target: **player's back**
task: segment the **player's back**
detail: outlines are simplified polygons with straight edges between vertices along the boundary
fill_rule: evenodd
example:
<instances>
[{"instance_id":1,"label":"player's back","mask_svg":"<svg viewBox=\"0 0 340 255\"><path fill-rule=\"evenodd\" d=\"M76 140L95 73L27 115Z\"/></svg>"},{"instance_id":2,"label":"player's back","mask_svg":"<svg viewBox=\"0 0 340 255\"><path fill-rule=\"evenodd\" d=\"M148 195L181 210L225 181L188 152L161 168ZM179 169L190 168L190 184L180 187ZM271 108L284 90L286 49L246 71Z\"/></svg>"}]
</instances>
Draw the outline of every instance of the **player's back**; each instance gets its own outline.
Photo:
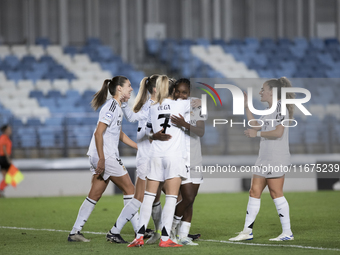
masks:
<instances>
[{"instance_id":1,"label":"player's back","mask_svg":"<svg viewBox=\"0 0 340 255\"><path fill-rule=\"evenodd\" d=\"M170 99L164 99L161 105L158 103L150 107L149 119L148 121L152 126L153 132L156 133L163 129L164 129L164 133L171 135L173 137L167 141L160 141L156 140L152 142L152 147L151 154L153 157L176 156L182 156L184 159L186 156L185 135L183 129L176 126L172 124L170 117L173 115L179 116L180 113L183 116L190 111L190 100L179 100L175 101Z\"/></svg>"}]
</instances>

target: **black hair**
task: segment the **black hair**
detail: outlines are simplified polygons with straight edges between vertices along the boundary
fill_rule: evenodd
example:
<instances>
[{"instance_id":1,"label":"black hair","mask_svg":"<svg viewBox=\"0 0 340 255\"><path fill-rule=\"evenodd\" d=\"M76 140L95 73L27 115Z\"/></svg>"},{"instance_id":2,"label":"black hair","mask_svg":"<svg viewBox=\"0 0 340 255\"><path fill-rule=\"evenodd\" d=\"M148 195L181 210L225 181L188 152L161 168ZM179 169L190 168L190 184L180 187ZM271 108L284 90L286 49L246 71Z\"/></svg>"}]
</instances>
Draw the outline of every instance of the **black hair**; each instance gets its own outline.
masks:
<instances>
[{"instance_id":1,"label":"black hair","mask_svg":"<svg viewBox=\"0 0 340 255\"><path fill-rule=\"evenodd\" d=\"M177 80L174 86L175 90L180 84L184 84L188 86L189 92L191 87L190 82L190 80L186 78L181 78Z\"/></svg>"},{"instance_id":2,"label":"black hair","mask_svg":"<svg viewBox=\"0 0 340 255\"><path fill-rule=\"evenodd\" d=\"M1 128L1 132L4 133L9 126L7 123L5 126L4 124Z\"/></svg>"},{"instance_id":3,"label":"black hair","mask_svg":"<svg viewBox=\"0 0 340 255\"><path fill-rule=\"evenodd\" d=\"M172 96L175 88L176 81L177 80L173 78L169 78L169 92L168 92L170 96Z\"/></svg>"}]
</instances>

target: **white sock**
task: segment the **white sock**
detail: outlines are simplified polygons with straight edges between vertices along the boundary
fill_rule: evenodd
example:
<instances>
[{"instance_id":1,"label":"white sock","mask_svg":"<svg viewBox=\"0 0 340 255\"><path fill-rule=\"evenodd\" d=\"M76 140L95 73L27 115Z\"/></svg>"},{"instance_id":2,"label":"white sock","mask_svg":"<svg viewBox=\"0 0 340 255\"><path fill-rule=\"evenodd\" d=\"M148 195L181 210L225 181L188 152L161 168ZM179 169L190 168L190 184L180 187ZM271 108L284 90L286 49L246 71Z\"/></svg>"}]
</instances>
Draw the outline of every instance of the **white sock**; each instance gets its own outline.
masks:
<instances>
[{"instance_id":1,"label":"white sock","mask_svg":"<svg viewBox=\"0 0 340 255\"><path fill-rule=\"evenodd\" d=\"M258 213L260 209L260 203L261 199L253 198L254 197L249 197L247 208L247 212L245 220L244 229L244 231L251 229L252 230L254 222Z\"/></svg>"},{"instance_id":2,"label":"white sock","mask_svg":"<svg viewBox=\"0 0 340 255\"><path fill-rule=\"evenodd\" d=\"M84 225L87 221L95 206L97 202L87 197L84 201L79 210L77 218L72 230L71 230L70 234L74 234L78 232L79 231L81 231Z\"/></svg>"},{"instance_id":3,"label":"white sock","mask_svg":"<svg viewBox=\"0 0 340 255\"><path fill-rule=\"evenodd\" d=\"M161 237L162 241L167 241L169 238L169 236L173 219L174 214L177 200L177 196L175 195L166 195L165 203L162 214L162 230Z\"/></svg>"},{"instance_id":4,"label":"white sock","mask_svg":"<svg viewBox=\"0 0 340 255\"><path fill-rule=\"evenodd\" d=\"M181 220L183 216L179 217L179 216L174 215L172 225L171 231L177 236L178 232L178 227L181 222Z\"/></svg>"},{"instance_id":5,"label":"white sock","mask_svg":"<svg viewBox=\"0 0 340 255\"><path fill-rule=\"evenodd\" d=\"M154 222L155 228L155 232L159 231L161 228L161 220L162 212L161 201L154 203L152 207L152 218Z\"/></svg>"},{"instance_id":6,"label":"white sock","mask_svg":"<svg viewBox=\"0 0 340 255\"><path fill-rule=\"evenodd\" d=\"M190 222L181 221L180 227L179 230L179 238L181 239L188 236L190 230L191 224Z\"/></svg>"},{"instance_id":7,"label":"white sock","mask_svg":"<svg viewBox=\"0 0 340 255\"><path fill-rule=\"evenodd\" d=\"M135 233L136 233L138 229L139 217L138 208L136 213L135 214L130 220L131 223L133 227ZM124 206L128 203L129 203L130 200L134 199L134 195L125 195L123 196L124 202ZM141 204L139 200L139 206L140 208L140 204Z\"/></svg>"},{"instance_id":8,"label":"white sock","mask_svg":"<svg viewBox=\"0 0 340 255\"><path fill-rule=\"evenodd\" d=\"M291 227L290 223L289 206L289 205L287 201L284 196L272 200L274 201L274 202L279 216L282 227L283 234L292 235Z\"/></svg>"},{"instance_id":9,"label":"white sock","mask_svg":"<svg viewBox=\"0 0 340 255\"><path fill-rule=\"evenodd\" d=\"M156 196L156 194L145 191L142 205L141 206L140 213L139 226L140 226L136 237L137 239L144 235L146 229L151 216L152 210L152 205L154 200Z\"/></svg>"},{"instance_id":10,"label":"white sock","mask_svg":"<svg viewBox=\"0 0 340 255\"><path fill-rule=\"evenodd\" d=\"M124 226L127 222L133 220L131 219L136 218L135 215L138 214L138 210L141 204L142 203L138 200L134 198L133 198L129 201L128 201L122 210L117 220L111 230L111 233L116 234L120 234L121 231ZM137 226L136 229L134 225L133 224L135 232L137 231ZM137 221L137 223L136 226L138 223Z\"/></svg>"}]
</instances>

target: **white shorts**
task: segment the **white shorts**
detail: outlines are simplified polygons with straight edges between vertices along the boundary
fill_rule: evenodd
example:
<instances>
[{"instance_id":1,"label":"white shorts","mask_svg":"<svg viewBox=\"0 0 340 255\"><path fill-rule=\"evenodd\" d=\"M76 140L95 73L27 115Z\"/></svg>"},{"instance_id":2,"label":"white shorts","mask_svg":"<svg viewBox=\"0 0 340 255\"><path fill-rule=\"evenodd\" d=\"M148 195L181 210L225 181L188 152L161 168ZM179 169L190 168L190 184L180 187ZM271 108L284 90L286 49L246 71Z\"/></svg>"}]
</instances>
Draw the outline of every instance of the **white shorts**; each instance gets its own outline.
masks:
<instances>
[{"instance_id":1,"label":"white shorts","mask_svg":"<svg viewBox=\"0 0 340 255\"><path fill-rule=\"evenodd\" d=\"M186 183L198 184L202 184L203 182L203 176L202 172L196 170L192 168L190 168L189 175L187 179L182 181L181 185L188 184ZM190 167L186 166L187 170Z\"/></svg>"},{"instance_id":2,"label":"white shorts","mask_svg":"<svg viewBox=\"0 0 340 255\"><path fill-rule=\"evenodd\" d=\"M285 175L285 172L281 171L277 171L273 170L273 171L270 170L266 171L261 168L263 167L259 167L259 171L253 174L255 175L266 178L266 179L275 178L279 178Z\"/></svg>"},{"instance_id":3,"label":"white shorts","mask_svg":"<svg viewBox=\"0 0 340 255\"><path fill-rule=\"evenodd\" d=\"M171 178L179 177L183 179L186 179L188 175L184 162L185 162L184 159L176 156L172 156L174 157L166 157L158 158L160 157L154 158L150 158L150 170L147 176L148 179L157 181L162 182L168 179L173 179Z\"/></svg>"},{"instance_id":4,"label":"white shorts","mask_svg":"<svg viewBox=\"0 0 340 255\"><path fill-rule=\"evenodd\" d=\"M119 177L124 175L128 173L120 158L116 158L115 156L108 157L110 158L105 159L105 169L103 173L100 175L102 176L104 180L106 180L111 176L115 177ZM94 175L95 173L96 175L95 170L97 168L97 164L99 160L99 158L89 156L90 164L90 170Z\"/></svg>"},{"instance_id":5,"label":"white shorts","mask_svg":"<svg viewBox=\"0 0 340 255\"><path fill-rule=\"evenodd\" d=\"M146 180L146 177L148 173L149 167L149 157L146 157L142 158L138 158L136 162L136 167L137 177L138 177L143 180Z\"/></svg>"}]
</instances>

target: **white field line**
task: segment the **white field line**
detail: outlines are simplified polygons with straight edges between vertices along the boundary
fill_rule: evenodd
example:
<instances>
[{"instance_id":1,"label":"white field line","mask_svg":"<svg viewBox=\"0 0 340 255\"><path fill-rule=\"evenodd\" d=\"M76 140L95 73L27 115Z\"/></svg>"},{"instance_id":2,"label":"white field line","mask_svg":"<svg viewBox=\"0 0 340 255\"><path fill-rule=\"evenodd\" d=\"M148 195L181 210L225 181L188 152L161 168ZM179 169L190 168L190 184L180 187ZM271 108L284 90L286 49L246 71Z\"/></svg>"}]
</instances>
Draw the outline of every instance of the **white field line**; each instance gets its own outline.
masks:
<instances>
[{"instance_id":1,"label":"white field line","mask_svg":"<svg viewBox=\"0 0 340 255\"><path fill-rule=\"evenodd\" d=\"M209 242L223 243L240 245L255 246L272 247L276 247L297 248L302 249L321 250L340 251L340 249L336 248L331 248L315 247L309 246L293 245L273 244L267 244L253 243L235 242L220 240L210 240L199 239L200 241ZM0 229L8 229L19 230L40 231L59 232L63 232L67 233L71 232L69 230L65 230L47 229L40 229L30 228L18 227L0 226ZM100 235L104 235L107 233L101 232L82 231L82 233L93 234Z\"/></svg>"},{"instance_id":2,"label":"white field line","mask_svg":"<svg viewBox=\"0 0 340 255\"><path fill-rule=\"evenodd\" d=\"M212 242L222 243L233 244L243 245L254 246L260 246L273 247L277 247L296 248L306 249L319 250L325 250L340 251L340 249L334 248L330 248L316 247L308 246L294 245L268 244L252 243L236 242L220 240L206 240L200 239L201 241Z\"/></svg>"}]
</instances>

